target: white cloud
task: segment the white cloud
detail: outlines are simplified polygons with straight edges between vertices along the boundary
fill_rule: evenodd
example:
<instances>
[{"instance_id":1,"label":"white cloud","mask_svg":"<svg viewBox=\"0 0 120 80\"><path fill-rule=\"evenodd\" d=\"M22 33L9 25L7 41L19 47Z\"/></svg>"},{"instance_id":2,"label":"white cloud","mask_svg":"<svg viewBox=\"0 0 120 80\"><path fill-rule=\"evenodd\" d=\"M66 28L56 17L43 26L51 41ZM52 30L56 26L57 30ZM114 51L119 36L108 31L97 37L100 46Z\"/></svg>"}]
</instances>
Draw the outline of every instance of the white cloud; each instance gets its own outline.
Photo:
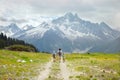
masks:
<instances>
[{"instance_id":1,"label":"white cloud","mask_svg":"<svg viewBox=\"0 0 120 80\"><path fill-rule=\"evenodd\" d=\"M116 29L119 29L120 31L120 11L119 13L115 13L117 14L113 17L111 24L112 26L116 26L112 28Z\"/></svg>"},{"instance_id":2,"label":"white cloud","mask_svg":"<svg viewBox=\"0 0 120 80\"><path fill-rule=\"evenodd\" d=\"M116 29L117 28L119 28L120 30L120 26L118 21L120 18L119 19L120 7L120 0L43 0L45 1L41 0L0 0L0 17L4 17L14 19L12 18L19 19L27 20L30 19L35 19L35 18L39 20L39 18L41 15L44 16L51 16L62 15L67 12L74 12L78 13L81 18L92 21L97 22L101 22L103 21L112 26ZM0 24L2 24L4 22L0 20Z\"/></svg>"}]
</instances>

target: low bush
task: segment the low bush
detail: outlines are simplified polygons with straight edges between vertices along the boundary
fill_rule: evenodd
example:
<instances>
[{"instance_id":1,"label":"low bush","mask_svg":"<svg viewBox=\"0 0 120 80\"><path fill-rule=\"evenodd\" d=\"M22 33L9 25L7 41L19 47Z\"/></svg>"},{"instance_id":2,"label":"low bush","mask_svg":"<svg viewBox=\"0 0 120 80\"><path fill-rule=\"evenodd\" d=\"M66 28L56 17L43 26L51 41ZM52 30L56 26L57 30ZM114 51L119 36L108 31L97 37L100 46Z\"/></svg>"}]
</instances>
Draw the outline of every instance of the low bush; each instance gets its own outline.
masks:
<instances>
[{"instance_id":1,"label":"low bush","mask_svg":"<svg viewBox=\"0 0 120 80\"><path fill-rule=\"evenodd\" d=\"M6 49L14 51L22 51L31 52L35 52L36 51L33 47L29 46L19 45L12 45L8 47L6 47Z\"/></svg>"}]
</instances>

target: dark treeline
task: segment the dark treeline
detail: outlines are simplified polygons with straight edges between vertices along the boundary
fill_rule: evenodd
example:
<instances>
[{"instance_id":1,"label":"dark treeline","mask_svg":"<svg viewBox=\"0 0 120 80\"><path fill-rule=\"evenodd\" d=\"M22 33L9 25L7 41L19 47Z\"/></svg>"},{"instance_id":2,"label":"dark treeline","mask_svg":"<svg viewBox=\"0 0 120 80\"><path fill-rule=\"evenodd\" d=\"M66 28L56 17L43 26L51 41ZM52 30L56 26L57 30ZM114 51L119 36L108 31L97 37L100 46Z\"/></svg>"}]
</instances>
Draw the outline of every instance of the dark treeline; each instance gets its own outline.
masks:
<instances>
[{"instance_id":1,"label":"dark treeline","mask_svg":"<svg viewBox=\"0 0 120 80\"><path fill-rule=\"evenodd\" d=\"M13 38L8 37L2 33L0 33L0 49L4 49L6 47L13 45L20 45L29 46L35 49L36 53L38 51L33 45L26 43L22 40L20 40Z\"/></svg>"}]
</instances>

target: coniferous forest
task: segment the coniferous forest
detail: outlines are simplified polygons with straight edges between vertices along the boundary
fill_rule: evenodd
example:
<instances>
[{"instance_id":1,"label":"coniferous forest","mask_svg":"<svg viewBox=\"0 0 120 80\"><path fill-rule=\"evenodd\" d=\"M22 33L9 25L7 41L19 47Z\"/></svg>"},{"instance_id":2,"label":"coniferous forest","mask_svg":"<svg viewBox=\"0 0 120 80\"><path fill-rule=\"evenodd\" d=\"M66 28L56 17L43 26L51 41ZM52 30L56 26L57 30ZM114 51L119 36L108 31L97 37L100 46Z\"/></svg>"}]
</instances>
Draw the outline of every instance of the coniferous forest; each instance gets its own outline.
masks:
<instances>
[{"instance_id":1,"label":"coniferous forest","mask_svg":"<svg viewBox=\"0 0 120 80\"><path fill-rule=\"evenodd\" d=\"M28 46L34 49L35 52L37 52L37 49L31 44L29 44L23 41L24 40L20 40L13 38L7 37L5 34L1 33L0 34L0 49L5 49L5 48L13 45L17 45Z\"/></svg>"}]
</instances>

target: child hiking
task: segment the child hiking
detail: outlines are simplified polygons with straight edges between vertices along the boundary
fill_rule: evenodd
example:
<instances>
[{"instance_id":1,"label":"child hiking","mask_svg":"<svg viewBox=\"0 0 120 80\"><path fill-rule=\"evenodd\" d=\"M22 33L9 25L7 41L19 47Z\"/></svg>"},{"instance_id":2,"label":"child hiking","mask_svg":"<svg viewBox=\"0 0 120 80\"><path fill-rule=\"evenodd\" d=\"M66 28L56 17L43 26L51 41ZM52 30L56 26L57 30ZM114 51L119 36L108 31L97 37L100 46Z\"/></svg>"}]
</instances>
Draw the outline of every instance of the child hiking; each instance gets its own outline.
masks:
<instances>
[{"instance_id":1,"label":"child hiking","mask_svg":"<svg viewBox=\"0 0 120 80\"><path fill-rule=\"evenodd\" d=\"M54 62L56 61L56 57L55 50L52 55L53 59L53 63Z\"/></svg>"}]
</instances>

